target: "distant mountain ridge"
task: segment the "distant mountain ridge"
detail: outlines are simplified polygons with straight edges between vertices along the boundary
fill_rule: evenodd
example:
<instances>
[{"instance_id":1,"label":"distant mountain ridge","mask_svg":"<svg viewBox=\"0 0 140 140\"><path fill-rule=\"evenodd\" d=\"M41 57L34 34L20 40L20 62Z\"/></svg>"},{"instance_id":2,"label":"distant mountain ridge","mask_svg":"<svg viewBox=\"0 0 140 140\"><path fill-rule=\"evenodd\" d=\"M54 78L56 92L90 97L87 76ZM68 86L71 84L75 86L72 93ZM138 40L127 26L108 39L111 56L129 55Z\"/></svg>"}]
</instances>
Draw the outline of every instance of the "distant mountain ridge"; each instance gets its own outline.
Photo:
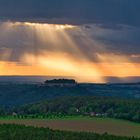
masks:
<instances>
[{"instance_id":1,"label":"distant mountain ridge","mask_svg":"<svg viewBox=\"0 0 140 140\"><path fill-rule=\"evenodd\" d=\"M17 83L15 82L22 83L41 83L45 81L46 80L57 79L61 78L60 79L64 78L65 79L69 78L67 79L75 79L77 82L77 78L73 76L0 76L0 83L7 83L5 82L12 83ZM107 83L135 83L140 82L140 76L132 76L130 77L119 78L117 77L103 77L106 79ZM82 81L82 83L84 83L87 81ZM82 76L81 77L82 79Z\"/></svg>"}]
</instances>

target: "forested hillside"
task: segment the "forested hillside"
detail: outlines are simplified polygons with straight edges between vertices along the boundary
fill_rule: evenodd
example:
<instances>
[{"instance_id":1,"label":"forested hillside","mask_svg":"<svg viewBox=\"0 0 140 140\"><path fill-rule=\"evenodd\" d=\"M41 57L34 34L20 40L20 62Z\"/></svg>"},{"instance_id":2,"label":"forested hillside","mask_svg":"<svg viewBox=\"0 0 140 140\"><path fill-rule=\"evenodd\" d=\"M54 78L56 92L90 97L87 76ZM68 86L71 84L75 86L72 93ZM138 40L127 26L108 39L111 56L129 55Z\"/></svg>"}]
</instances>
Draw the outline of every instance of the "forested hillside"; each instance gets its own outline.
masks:
<instances>
[{"instance_id":1,"label":"forested hillside","mask_svg":"<svg viewBox=\"0 0 140 140\"><path fill-rule=\"evenodd\" d=\"M84 95L88 95L88 94L87 90L83 87L75 86L77 87L48 87L43 85L37 84L0 84L0 106L7 107L9 108L10 107L22 105L30 103L35 103L33 102L41 101L45 99L47 99L64 96L71 96Z\"/></svg>"},{"instance_id":2,"label":"forested hillside","mask_svg":"<svg viewBox=\"0 0 140 140\"><path fill-rule=\"evenodd\" d=\"M64 97L48 100L40 102L35 104L31 104L20 107L15 108L13 111L20 115L26 116L27 115L32 115L37 117L41 115L43 118L53 116L58 116L60 117L68 115L78 115L89 116L94 117L92 116L101 117L106 117L123 119L138 122L140 122L140 100L128 99L124 99L108 97L96 97L90 96L84 97L81 96L77 97Z\"/></svg>"},{"instance_id":3,"label":"forested hillside","mask_svg":"<svg viewBox=\"0 0 140 140\"><path fill-rule=\"evenodd\" d=\"M22 105L26 104L33 103L43 100L57 97L66 96L85 96L89 95L100 96L113 97L132 98L140 99L140 85L139 83L135 84L78 84L77 86L71 87L49 87L44 85L36 84L19 84L13 83L15 84L0 83L0 106L7 107L9 108L10 107Z\"/></svg>"}]
</instances>

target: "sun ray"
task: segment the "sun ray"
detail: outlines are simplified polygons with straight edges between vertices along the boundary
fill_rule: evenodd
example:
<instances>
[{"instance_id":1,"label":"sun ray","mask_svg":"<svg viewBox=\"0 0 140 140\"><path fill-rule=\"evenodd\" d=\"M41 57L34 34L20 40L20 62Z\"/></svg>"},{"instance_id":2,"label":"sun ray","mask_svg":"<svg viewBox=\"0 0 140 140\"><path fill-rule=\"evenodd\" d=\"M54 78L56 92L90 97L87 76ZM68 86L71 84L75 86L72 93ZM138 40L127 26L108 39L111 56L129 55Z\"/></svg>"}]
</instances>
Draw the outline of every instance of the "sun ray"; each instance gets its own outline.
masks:
<instances>
[{"instance_id":1,"label":"sun ray","mask_svg":"<svg viewBox=\"0 0 140 140\"><path fill-rule=\"evenodd\" d=\"M139 70L140 64L138 63L134 63L128 56L121 54L117 54L109 52L105 48L103 43L99 42L93 38L91 34L82 27L78 26L71 25L65 24L64 25L58 24L36 23L24 22L9 22L0 23L1 34L0 32L0 62L0 75L16 75L14 74L23 75L50 75L73 76L78 77L80 81L88 81L105 82L104 76L115 76L119 77L130 76L139 76L140 74ZM134 59L135 55L131 55ZM7 69L8 66L11 69Z\"/></svg>"}]
</instances>

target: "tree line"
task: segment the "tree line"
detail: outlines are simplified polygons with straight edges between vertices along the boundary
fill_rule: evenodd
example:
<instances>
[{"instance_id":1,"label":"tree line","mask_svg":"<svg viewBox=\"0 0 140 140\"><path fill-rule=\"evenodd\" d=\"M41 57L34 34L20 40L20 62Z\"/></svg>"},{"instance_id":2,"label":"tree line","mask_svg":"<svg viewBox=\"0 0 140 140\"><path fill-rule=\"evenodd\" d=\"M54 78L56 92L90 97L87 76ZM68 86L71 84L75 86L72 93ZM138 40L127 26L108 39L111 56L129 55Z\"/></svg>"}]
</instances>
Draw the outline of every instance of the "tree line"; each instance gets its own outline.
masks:
<instances>
[{"instance_id":1,"label":"tree line","mask_svg":"<svg viewBox=\"0 0 140 140\"><path fill-rule=\"evenodd\" d=\"M60 116L71 115L78 115L89 116L94 117L92 116L101 117L106 117L122 119L128 120L136 122L140 122L140 100L130 99L124 99L108 97L97 97L89 96L84 97L82 96L79 96L75 97L63 97L59 98L51 99L34 104L31 104L20 107L18 107L12 110L10 113L15 112L18 114L16 115L33 115L33 117L41 115L45 118L46 117L48 117L52 115ZM3 114L4 116L4 112L1 112L1 116Z\"/></svg>"}]
</instances>

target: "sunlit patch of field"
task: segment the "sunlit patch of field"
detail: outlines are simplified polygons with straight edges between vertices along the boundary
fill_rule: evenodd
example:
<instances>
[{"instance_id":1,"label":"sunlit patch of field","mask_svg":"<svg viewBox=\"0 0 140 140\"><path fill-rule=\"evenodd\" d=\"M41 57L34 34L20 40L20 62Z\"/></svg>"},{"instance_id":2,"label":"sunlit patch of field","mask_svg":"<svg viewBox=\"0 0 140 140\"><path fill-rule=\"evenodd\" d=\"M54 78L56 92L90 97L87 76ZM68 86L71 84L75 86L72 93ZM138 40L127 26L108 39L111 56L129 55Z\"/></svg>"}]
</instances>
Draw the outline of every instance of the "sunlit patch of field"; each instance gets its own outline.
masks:
<instances>
[{"instance_id":1,"label":"sunlit patch of field","mask_svg":"<svg viewBox=\"0 0 140 140\"><path fill-rule=\"evenodd\" d=\"M140 124L127 121L113 119L105 118L96 118L78 117L71 117L73 118L51 119L39 119L21 119L13 120L15 119L0 120L0 124L24 124L28 126L43 127L48 127L52 129L65 130L77 131L94 132L101 133L101 134L106 132L110 134L116 135L127 136L136 136L140 137Z\"/></svg>"}]
</instances>

